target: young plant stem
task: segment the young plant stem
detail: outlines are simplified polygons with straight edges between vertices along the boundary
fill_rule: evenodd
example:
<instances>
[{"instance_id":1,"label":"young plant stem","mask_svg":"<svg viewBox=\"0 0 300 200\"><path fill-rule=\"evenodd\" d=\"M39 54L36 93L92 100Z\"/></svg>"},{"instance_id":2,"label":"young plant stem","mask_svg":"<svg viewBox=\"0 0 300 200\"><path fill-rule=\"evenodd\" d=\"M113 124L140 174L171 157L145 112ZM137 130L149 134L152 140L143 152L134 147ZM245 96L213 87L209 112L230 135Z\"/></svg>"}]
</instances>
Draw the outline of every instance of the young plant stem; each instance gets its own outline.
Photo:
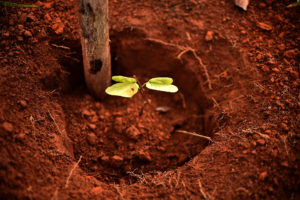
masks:
<instances>
[{"instance_id":1,"label":"young plant stem","mask_svg":"<svg viewBox=\"0 0 300 200\"><path fill-rule=\"evenodd\" d=\"M145 85L144 83L143 86L134 74L133 76L137 81L138 86L139 84L141 94L143 99L144 99L144 101L140 109L139 113L139 117L141 117L143 114L144 109L147 104L151 105L150 101L147 99L144 93L143 88Z\"/></svg>"},{"instance_id":2,"label":"young plant stem","mask_svg":"<svg viewBox=\"0 0 300 200\"><path fill-rule=\"evenodd\" d=\"M143 113L144 108L147 103L147 101L144 101L140 109L139 113L139 117L140 117L144 114Z\"/></svg>"}]
</instances>

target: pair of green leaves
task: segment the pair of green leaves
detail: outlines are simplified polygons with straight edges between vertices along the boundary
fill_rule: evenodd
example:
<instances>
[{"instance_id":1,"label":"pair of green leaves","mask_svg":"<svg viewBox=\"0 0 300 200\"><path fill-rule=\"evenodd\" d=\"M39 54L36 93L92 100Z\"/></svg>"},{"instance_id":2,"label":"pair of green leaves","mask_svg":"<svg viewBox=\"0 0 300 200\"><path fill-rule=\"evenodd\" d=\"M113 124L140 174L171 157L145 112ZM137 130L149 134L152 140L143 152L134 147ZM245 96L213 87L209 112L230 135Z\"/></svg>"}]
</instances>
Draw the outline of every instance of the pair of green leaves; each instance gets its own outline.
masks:
<instances>
[{"instance_id":1,"label":"pair of green leaves","mask_svg":"<svg viewBox=\"0 0 300 200\"><path fill-rule=\"evenodd\" d=\"M113 81L117 82L105 90L106 93L113 96L119 96L123 97L130 98L136 94L139 91L140 87L138 84L136 79L134 78L127 77L123 76L113 76L112 79ZM149 80L149 81L142 85L142 88L145 84L148 89L149 89L166 92L169 92L174 93L178 91L178 88L174 85L172 85L173 81L173 79L168 77L156 77L158 78L153 78Z\"/></svg>"},{"instance_id":2,"label":"pair of green leaves","mask_svg":"<svg viewBox=\"0 0 300 200\"><path fill-rule=\"evenodd\" d=\"M18 7L31 8L40 7L37 5L29 5L23 4L15 3L4 1L0 1L0 5L12 7Z\"/></svg>"}]
</instances>

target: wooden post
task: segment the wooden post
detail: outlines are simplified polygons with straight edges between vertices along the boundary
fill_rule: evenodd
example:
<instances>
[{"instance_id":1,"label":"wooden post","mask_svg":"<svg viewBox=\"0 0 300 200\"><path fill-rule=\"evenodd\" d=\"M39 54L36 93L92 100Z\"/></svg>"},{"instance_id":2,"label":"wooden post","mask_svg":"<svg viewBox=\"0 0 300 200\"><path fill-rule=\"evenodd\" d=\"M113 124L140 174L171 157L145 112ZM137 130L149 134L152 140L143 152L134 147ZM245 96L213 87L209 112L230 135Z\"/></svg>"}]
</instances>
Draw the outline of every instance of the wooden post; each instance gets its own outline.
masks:
<instances>
[{"instance_id":1,"label":"wooden post","mask_svg":"<svg viewBox=\"0 0 300 200\"><path fill-rule=\"evenodd\" d=\"M83 59L84 70L85 80L87 87L93 96L99 99L103 98L105 94L105 89L110 85L111 81L111 63L109 41L108 11L109 9L108 4L108 0L79 0L80 4L79 22L81 29L81 39Z\"/></svg>"}]
</instances>

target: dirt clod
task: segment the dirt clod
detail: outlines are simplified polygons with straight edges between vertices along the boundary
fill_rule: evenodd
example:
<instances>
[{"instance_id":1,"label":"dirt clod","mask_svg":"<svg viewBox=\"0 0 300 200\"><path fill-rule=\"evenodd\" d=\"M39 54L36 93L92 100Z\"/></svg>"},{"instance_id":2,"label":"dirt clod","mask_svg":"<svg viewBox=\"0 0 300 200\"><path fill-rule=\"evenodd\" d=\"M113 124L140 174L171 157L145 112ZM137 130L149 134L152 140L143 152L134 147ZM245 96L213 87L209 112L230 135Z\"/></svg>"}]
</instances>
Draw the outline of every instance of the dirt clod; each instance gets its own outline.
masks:
<instances>
[{"instance_id":1,"label":"dirt clod","mask_svg":"<svg viewBox=\"0 0 300 200\"><path fill-rule=\"evenodd\" d=\"M115 155L111 157L111 165L114 167L120 167L123 163L124 158L123 160L123 158L117 155Z\"/></svg>"},{"instance_id":2,"label":"dirt clod","mask_svg":"<svg viewBox=\"0 0 300 200\"><path fill-rule=\"evenodd\" d=\"M259 176L259 179L262 181L264 181L266 178L268 174L267 171L262 172Z\"/></svg>"},{"instance_id":3,"label":"dirt clod","mask_svg":"<svg viewBox=\"0 0 300 200\"><path fill-rule=\"evenodd\" d=\"M206 36L205 34L205 39L208 43L209 42L213 40L214 32L212 31L207 31Z\"/></svg>"},{"instance_id":4,"label":"dirt clod","mask_svg":"<svg viewBox=\"0 0 300 200\"><path fill-rule=\"evenodd\" d=\"M98 140L97 136L93 133L89 133L87 136L87 140L90 145L96 145L98 141L96 140Z\"/></svg>"},{"instance_id":5,"label":"dirt clod","mask_svg":"<svg viewBox=\"0 0 300 200\"><path fill-rule=\"evenodd\" d=\"M92 195L96 196L100 194L104 191L101 186L96 187L92 188L90 192L91 192Z\"/></svg>"},{"instance_id":6,"label":"dirt clod","mask_svg":"<svg viewBox=\"0 0 300 200\"><path fill-rule=\"evenodd\" d=\"M24 34L25 37L32 37L32 33L30 31L26 30L25 30L23 34Z\"/></svg>"},{"instance_id":7,"label":"dirt clod","mask_svg":"<svg viewBox=\"0 0 300 200\"><path fill-rule=\"evenodd\" d=\"M266 141L263 139L258 139L256 142L261 145L265 145Z\"/></svg>"},{"instance_id":8,"label":"dirt clod","mask_svg":"<svg viewBox=\"0 0 300 200\"><path fill-rule=\"evenodd\" d=\"M270 31L274 28L272 26L266 23L262 22L258 22L257 25L258 27L262 29L268 31Z\"/></svg>"},{"instance_id":9,"label":"dirt clod","mask_svg":"<svg viewBox=\"0 0 300 200\"><path fill-rule=\"evenodd\" d=\"M141 160L145 160L146 161L151 162L152 159L149 153L147 152L141 151L140 150L138 155Z\"/></svg>"},{"instance_id":10,"label":"dirt clod","mask_svg":"<svg viewBox=\"0 0 300 200\"><path fill-rule=\"evenodd\" d=\"M63 33L64 29L64 27L65 27L63 23L59 22L61 23L56 23L51 26L53 27L51 27L56 34L58 34L58 35Z\"/></svg>"},{"instance_id":11,"label":"dirt clod","mask_svg":"<svg viewBox=\"0 0 300 200\"><path fill-rule=\"evenodd\" d=\"M2 126L4 130L10 133L14 131L14 127L13 124L12 124L8 122L3 122Z\"/></svg>"},{"instance_id":12,"label":"dirt clod","mask_svg":"<svg viewBox=\"0 0 300 200\"><path fill-rule=\"evenodd\" d=\"M27 101L25 100L20 100L19 102L22 107L22 108L26 108L27 106Z\"/></svg>"},{"instance_id":13,"label":"dirt clod","mask_svg":"<svg viewBox=\"0 0 300 200\"><path fill-rule=\"evenodd\" d=\"M275 67L271 69L273 70L271 71L278 73L281 71L277 68Z\"/></svg>"},{"instance_id":14,"label":"dirt clod","mask_svg":"<svg viewBox=\"0 0 300 200\"><path fill-rule=\"evenodd\" d=\"M23 141L24 140L26 135L24 134L26 133L20 133L16 135L15 138L20 141Z\"/></svg>"},{"instance_id":15,"label":"dirt clod","mask_svg":"<svg viewBox=\"0 0 300 200\"><path fill-rule=\"evenodd\" d=\"M139 130L133 125L129 127L126 131L126 135L130 138L136 140L137 140L140 134L141 134Z\"/></svg>"},{"instance_id":16,"label":"dirt clod","mask_svg":"<svg viewBox=\"0 0 300 200\"><path fill-rule=\"evenodd\" d=\"M90 129L95 130L97 127L95 124L89 123L88 125Z\"/></svg>"},{"instance_id":17,"label":"dirt clod","mask_svg":"<svg viewBox=\"0 0 300 200\"><path fill-rule=\"evenodd\" d=\"M259 8L266 8L267 5L265 3L261 2L259 4Z\"/></svg>"},{"instance_id":18,"label":"dirt clod","mask_svg":"<svg viewBox=\"0 0 300 200\"><path fill-rule=\"evenodd\" d=\"M280 125L283 130L287 132L290 130L287 124L282 122Z\"/></svg>"}]
</instances>

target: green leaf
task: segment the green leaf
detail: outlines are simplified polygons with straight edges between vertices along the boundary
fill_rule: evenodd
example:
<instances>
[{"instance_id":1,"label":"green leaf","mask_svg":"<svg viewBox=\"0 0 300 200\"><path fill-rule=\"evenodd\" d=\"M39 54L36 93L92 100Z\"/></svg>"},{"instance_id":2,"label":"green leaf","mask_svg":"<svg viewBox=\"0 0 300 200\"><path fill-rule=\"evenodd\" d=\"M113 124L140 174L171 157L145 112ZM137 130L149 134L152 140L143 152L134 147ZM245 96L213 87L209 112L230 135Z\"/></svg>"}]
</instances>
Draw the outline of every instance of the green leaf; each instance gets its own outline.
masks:
<instances>
[{"instance_id":1,"label":"green leaf","mask_svg":"<svg viewBox=\"0 0 300 200\"><path fill-rule=\"evenodd\" d=\"M130 98L135 95L138 91L139 87L137 83L130 83L126 82L128 83L117 83L107 88L106 88L105 92L110 95L115 96L119 96L123 97Z\"/></svg>"},{"instance_id":2,"label":"green leaf","mask_svg":"<svg viewBox=\"0 0 300 200\"><path fill-rule=\"evenodd\" d=\"M172 85L173 81L173 79L168 77L156 77L158 78L153 78L149 80L146 84L146 87L149 89L161 91L165 92L169 92L174 93L178 91L178 88L174 85Z\"/></svg>"},{"instance_id":3,"label":"green leaf","mask_svg":"<svg viewBox=\"0 0 300 200\"><path fill-rule=\"evenodd\" d=\"M40 7L37 5L29 5L23 4L13 3L5 1L0 1L0 5L12 7L18 7L31 8Z\"/></svg>"},{"instance_id":4,"label":"green leaf","mask_svg":"<svg viewBox=\"0 0 300 200\"><path fill-rule=\"evenodd\" d=\"M165 92L176 93L178 90L177 86L169 84L159 84L148 82L147 81L146 86L149 89L161 91Z\"/></svg>"},{"instance_id":5,"label":"green leaf","mask_svg":"<svg viewBox=\"0 0 300 200\"><path fill-rule=\"evenodd\" d=\"M125 83L135 83L137 82L136 79L129 77L127 77L119 75L117 76L112 76L112 80L116 82Z\"/></svg>"},{"instance_id":6,"label":"green leaf","mask_svg":"<svg viewBox=\"0 0 300 200\"><path fill-rule=\"evenodd\" d=\"M168 77L156 77L158 78L153 78L148 81L149 82L154 84L158 84L169 85L173 83L173 79Z\"/></svg>"}]
</instances>

